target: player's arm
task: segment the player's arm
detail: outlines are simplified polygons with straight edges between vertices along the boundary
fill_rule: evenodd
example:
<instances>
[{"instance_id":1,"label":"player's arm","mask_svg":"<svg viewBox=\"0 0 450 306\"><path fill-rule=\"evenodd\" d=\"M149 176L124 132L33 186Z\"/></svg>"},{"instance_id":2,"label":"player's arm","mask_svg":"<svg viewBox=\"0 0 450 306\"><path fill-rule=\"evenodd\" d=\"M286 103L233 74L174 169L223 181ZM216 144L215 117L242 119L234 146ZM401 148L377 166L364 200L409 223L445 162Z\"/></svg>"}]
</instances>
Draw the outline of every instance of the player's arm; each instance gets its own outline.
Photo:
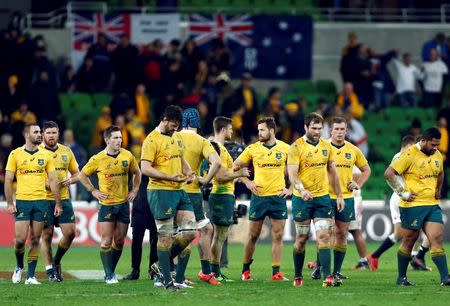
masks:
<instances>
[{"instance_id":1,"label":"player's arm","mask_svg":"<svg viewBox=\"0 0 450 306\"><path fill-rule=\"evenodd\" d=\"M209 184L214 177L216 175L220 168L221 164L220 158L217 152L212 152L208 157L208 162L210 165L208 172L205 177L198 177L200 184L205 185Z\"/></svg>"},{"instance_id":2,"label":"player's arm","mask_svg":"<svg viewBox=\"0 0 450 306\"><path fill-rule=\"evenodd\" d=\"M64 180L59 183L61 186L66 187L70 186L72 184L76 184L79 180L79 174L80 172L78 168L70 170L69 169L69 173L72 175L70 177Z\"/></svg>"},{"instance_id":3,"label":"player's arm","mask_svg":"<svg viewBox=\"0 0 450 306\"><path fill-rule=\"evenodd\" d=\"M444 179L444 171L441 171L438 176L437 180L437 184L436 188L435 197L437 199L441 199L441 192Z\"/></svg>"},{"instance_id":4,"label":"player's arm","mask_svg":"<svg viewBox=\"0 0 450 306\"><path fill-rule=\"evenodd\" d=\"M288 164L287 169L288 167L288 174L290 183L296 190L300 192L301 196L301 197L304 201L308 201L313 199L313 195L307 190L304 187L302 183L298 177L299 169L299 165L297 164Z\"/></svg>"},{"instance_id":5,"label":"player's arm","mask_svg":"<svg viewBox=\"0 0 450 306\"><path fill-rule=\"evenodd\" d=\"M247 177L241 177L240 180L246 187L248 190L252 192L252 194L257 195L258 195L258 188L262 186L260 186L255 184L254 181L251 180ZM239 157L234 161L233 166L234 171L237 171L244 168L247 168L249 163L244 161Z\"/></svg>"},{"instance_id":6,"label":"player's arm","mask_svg":"<svg viewBox=\"0 0 450 306\"><path fill-rule=\"evenodd\" d=\"M131 171L133 175L132 182L133 180L132 188L127 197L127 201L130 202L132 202L136 197L138 193L140 184L141 182L142 175L140 170L138 166L133 156L133 159Z\"/></svg>"},{"instance_id":7,"label":"player's arm","mask_svg":"<svg viewBox=\"0 0 450 306\"><path fill-rule=\"evenodd\" d=\"M328 177L331 187L332 185L333 190L337 196L336 204L339 212L343 211L345 204L343 198L342 191L340 185L339 178L335 165L334 161L330 160L329 160L327 164L327 169Z\"/></svg>"},{"instance_id":8,"label":"player's arm","mask_svg":"<svg viewBox=\"0 0 450 306\"><path fill-rule=\"evenodd\" d=\"M388 184L394 192L398 194L404 201L413 201L417 195L411 192L407 191L405 187L401 176L405 173L412 163L414 156L407 151L407 152L402 153L399 157L392 161L392 162L386 170L384 176Z\"/></svg>"},{"instance_id":9,"label":"player's arm","mask_svg":"<svg viewBox=\"0 0 450 306\"><path fill-rule=\"evenodd\" d=\"M233 172L228 172L226 168L223 166L221 166L216 175L217 182L224 183L231 181L238 178L249 177L250 175L248 169L245 167Z\"/></svg>"},{"instance_id":10,"label":"player's arm","mask_svg":"<svg viewBox=\"0 0 450 306\"><path fill-rule=\"evenodd\" d=\"M62 211L62 207L60 194L59 189L59 185L57 181L56 172L52 171L47 173L48 177L48 181L50 189L55 198L55 213L54 211L55 216L57 216L61 215Z\"/></svg>"},{"instance_id":11,"label":"player's arm","mask_svg":"<svg viewBox=\"0 0 450 306\"><path fill-rule=\"evenodd\" d=\"M108 194L106 193L101 192L97 189L94 186L86 174L82 171L80 171L78 176L79 180L84 187L85 187L88 192L98 200L104 200L108 198Z\"/></svg>"},{"instance_id":12,"label":"player's arm","mask_svg":"<svg viewBox=\"0 0 450 306\"><path fill-rule=\"evenodd\" d=\"M13 197L13 184L15 173L7 170L5 174L5 179L4 188L5 196L7 204L8 213L13 214L16 212L16 208L14 204Z\"/></svg>"},{"instance_id":13,"label":"player's arm","mask_svg":"<svg viewBox=\"0 0 450 306\"><path fill-rule=\"evenodd\" d=\"M367 181L371 174L371 170L370 166L367 164L361 167L358 167L361 173L360 172L357 176L353 175L353 180L349 182L347 187L349 191L358 190L360 190L365 183Z\"/></svg>"},{"instance_id":14,"label":"player's arm","mask_svg":"<svg viewBox=\"0 0 450 306\"><path fill-rule=\"evenodd\" d=\"M289 176L287 168L287 166L284 171L285 183L286 186L289 185L289 188L283 188L279 195L281 197L286 198L292 195L293 191L293 186L289 181Z\"/></svg>"},{"instance_id":15,"label":"player's arm","mask_svg":"<svg viewBox=\"0 0 450 306\"><path fill-rule=\"evenodd\" d=\"M170 175L163 173L153 167L153 163L148 160L141 160L141 173L151 178L170 181L179 182L183 182L187 179L186 178L183 174L179 173L178 174Z\"/></svg>"},{"instance_id":16,"label":"player's arm","mask_svg":"<svg viewBox=\"0 0 450 306\"><path fill-rule=\"evenodd\" d=\"M182 172L186 178L186 183L188 184L192 183L195 178L195 174L187 161L184 156L181 157L182 167Z\"/></svg>"}]
</instances>

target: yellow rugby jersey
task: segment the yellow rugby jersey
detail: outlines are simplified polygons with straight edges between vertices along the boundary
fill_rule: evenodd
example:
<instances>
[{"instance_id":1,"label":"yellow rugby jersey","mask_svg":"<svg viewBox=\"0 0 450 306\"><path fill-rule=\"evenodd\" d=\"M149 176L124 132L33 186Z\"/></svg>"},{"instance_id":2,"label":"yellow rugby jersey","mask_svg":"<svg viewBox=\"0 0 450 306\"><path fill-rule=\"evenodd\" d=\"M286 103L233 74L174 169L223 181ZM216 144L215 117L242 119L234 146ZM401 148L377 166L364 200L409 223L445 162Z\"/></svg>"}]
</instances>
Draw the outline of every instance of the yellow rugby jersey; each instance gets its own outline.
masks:
<instances>
[{"instance_id":1,"label":"yellow rugby jersey","mask_svg":"<svg viewBox=\"0 0 450 306\"><path fill-rule=\"evenodd\" d=\"M47 176L47 173L56 171L55 170L53 155L38 147L36 151L31 152L26 150L25 146L14 149L10 154L7 161L6 170L14 173L17 180L16 199L21 200L45 200L47 195L45 184Z\"/></svg>"},{"instance_id":2,"label":"yellow rugby jersey","mask_svg":"<svg viewBox=\"0 0 450 306\"><path fill-rule=\"evenodd\" d=\"M354 145L346 141L343 146L339 147L335 146L330 141L331 147L333 154L336 168L339 178L340 185L342 193L344 199L352 198L354 193L348 190L347 185L353 178L353 168L355 164L359 169L368 164L368 163L365 157L362 153L361 150ZM337 195L335 194L334 190L329 183L329 191L331 199L337 199Z\"/></svg>"},{"instance_id":3,"label":"yellow rugby jersey","mask_svg":"<svg viewBox=\"0 0 450 306\"><path fill-rule=\"evenodd\" d=\"M120 204L126 202L128 191L128 184L129 172L137 170L138 166L136 159L128 150L121 148L119 154L114 156L108 155L105 150L102 151L91 157L87 164L83 167L82 171L87 177L95 173L96 173L98 178L99 191L108 194L108 198L99 202L103 205L111 205Z\"/></svg>"},{"instance_id":4,"label":"yellow rugby jersey","mask_svg":"<svg viewBox=\"0 0 450 306\"><path fill-rule=\"evenodd\" d=\"M234 195L234 180L229 181L225 183L222 183L218 182L216 178L213 179L213 184L211 193L216 194L229 194ZM220 152L221 166L225 168L228 172L233 172L233 159L226 149L222 144L218 143L220 150Z\"/></svg>"},{"instance_id":5,"label":"yellow rugby jersey","mask_svg":"<svg viewBox=\"0 0 450 306\"><path fill-rule=\"evenodd\" d=\"M145 139L142 147L141 160L146 160L152 163L153 167L157 170L168 175L182 174L182 158L184 149L182 139L177 132L171 136L163 134L156 128ZM173 181L150 178L148 185L148 189L178 190L181 189L181 183L175 182Z\"/></svg>"},{"instance_id":6,"label":"yellow rugby jersey","mask_svg":"<svg viewBox=\"0 0 450 306\"><path fill-rule=\"evenodd\" d=\"M334 160L333 152L331 148L331 144L326 140L320 137L318 144L314 145L306 141L306 137L305 136L298 139L291 145L288 157L288 164L299 166L299 170L298 177L305 189L312 193L313 197L318 197L326 195L329 193L329 183L327 169L328 162ZM299 197L301 197L300 191L294 189L294 194Z\"/></svg>"},{"instance_id":7,"label":"yellow rugby jersey","mask_svg":"<svg viewBox=\"0 0 450 306\"><path fill-rule=\"evenodd\" d=\"M254 174L254 183L262 188L258 188L259 192L259 196L268 196L277 195L286 187L285 180L285 172L286 164L290 147L289 145L281 141L277 140L276 144L272 147L267 147L261 142L254 143L246 148L241 154L238 159L245 163L252 161L255 173Z\"/></svg>"},{"instance_id":8,"label":"yellow rugby jersey","mask_svg":"<svg viewBox=\"0 0 450 306\"><path fill-rule=\"evenodd\" d=\"M189 130L183 130L177 134L181 137L184 147L184 156L187 161L192 169L193 172L198 176L200 172L200 168L202 160L205 159L207 160L210 155L215 152L214 148L208 140L199 135L193 131ZM188 193L199 193L201 192L199 183L197 178L190 184L183 184L183 189Z\"/></svg>"},{"instance_id":9,"label":"yellow rugby jersey","mask_svg":"<svg viewBox=\"0 0 450 306\"><path fill-rule=\"evenodd\" d=\"M407 208L409 207L437 205L439 201L435 197L435 193L437 185L438 174L443 171L443 158L441 153L437 150L433 155L428 156L421 151L419 144L417 144L412 146L400 155L397 159L393 160L390 166L404 179L406 190L417 194L416 200L409 202L401 200L399 206Z\"/></svg>"},{"instance_id":10,"label":"yellow rugby jersey","mask_svg":"<svg viewBox=\"0 0 450 306\"><path fill-rule=\"evenodd\" d=\"M47 150L49 154L53 154L53 157L56 173L57 182L58 184L68 178L68 171L72 172L77 171L79 166L71 149L68 147L58 143L55 150L48 148L41 144L40 148ZM60 187L60 192L61 200L69 199L70 196L69 191L69 187ZM54 200L55 198L53 194L50 190L47 190L47 200Z\"/></svg>"}]
</instances>

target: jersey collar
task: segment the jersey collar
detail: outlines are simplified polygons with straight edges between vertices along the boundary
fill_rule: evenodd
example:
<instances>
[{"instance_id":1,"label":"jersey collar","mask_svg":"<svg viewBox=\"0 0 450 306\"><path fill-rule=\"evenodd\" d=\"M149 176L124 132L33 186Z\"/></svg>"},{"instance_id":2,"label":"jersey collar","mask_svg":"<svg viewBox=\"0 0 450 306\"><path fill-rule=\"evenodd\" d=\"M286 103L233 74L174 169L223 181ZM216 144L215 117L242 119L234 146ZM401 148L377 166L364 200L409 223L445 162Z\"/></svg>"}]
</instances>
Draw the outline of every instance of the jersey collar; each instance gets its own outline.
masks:
<instances>
[{"instance_id":1,"label":"jersey collar","mask_svg":"<svg viewBox=\"0 0 450 306\"><path fill-rule=\"evenodd\" d=\"M29 154L33 155L39 151L40 149L38 145L36 149L37 150L31 151L27 150L24 144L23 148L23 152L24 151Z\"/></svg>"}]
</instances>

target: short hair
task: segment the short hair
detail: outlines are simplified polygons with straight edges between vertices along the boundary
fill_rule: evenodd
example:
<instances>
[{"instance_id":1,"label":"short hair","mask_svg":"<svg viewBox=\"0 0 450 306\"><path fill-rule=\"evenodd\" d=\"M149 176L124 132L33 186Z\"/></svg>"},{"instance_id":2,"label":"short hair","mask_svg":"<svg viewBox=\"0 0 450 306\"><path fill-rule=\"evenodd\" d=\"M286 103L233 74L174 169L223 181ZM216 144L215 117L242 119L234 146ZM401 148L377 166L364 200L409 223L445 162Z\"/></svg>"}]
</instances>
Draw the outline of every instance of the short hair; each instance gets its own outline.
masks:
<instances>
[{"instance_id":1,"label":"short hair","mask_svg":"<svg viewBox=\"0 0 450 306\"><path fill-rule=\"evenodd\" d=\"M425 140L430 141L433 139L441 139L441 133L438 128L432 127L427 129L423 132L421 139Z\"/></svg>"},{"instance_id":2,"label":"short hair","mask_svg":"<svg viewBox=\"0 0 450 306\"><path fill-rule=\"evenodd\" d=\"M34 126L40 126L36 123L28 123L30 124L25 124L23 128L23 131L22 132L24 136L26 133L29 133L31 127Z\"/></svg>"},{"instance_id":3,"label":"short hair","mask_svg":"<svg viewBox=\"0 0 450 306\"><path fill-rule=\"evenodd\" d=\"M408 135L404 136L401 140L401 147L404 147L411 144L414 144L416 141L415 137L412 135Z\"/></svg>"},{"instance_id":4,"label":"short hair","mask_svg":"<svg viewBox=\"0 0 450 306\"><path fill-rule=\"evenodd\" d=\"M121 132L121 130L118 126L114 125L112 125L110 126L104 130L103 135L103 136L105 139L109 139L111 136L113 132Z\"/></svg>"},{"instance_id":5,"label":"short hair","mask_svg":"<svg viewBox=\"0 0 450 306\"><path fill-rule=\"evenodd\" d=\"M306 126L308 127L312 124L317 123L322 123L322 125L324 120L323 117L321 115L315 112L312 112L304 117L304 121Z\"/></svg>"},{"instance_id":6,"label":"short hair","mask_svg":"<svg viewBox=\"0 0 450 306\"><path fill-rule=\"evenodd\" d=\"M335 124L345 123L347 127L348 126L348 122L347 121L344 117L337 116L333 117L331 122L331 126L332 128L334 123Z\"/></svg>"},{"instance_id":7,"label":"short hair","mask_svg":"<svg viewBox=\"0 0 450 306\"><path fill-rule=\"evenodd\" d=\"M44 121L43 128L44 133L46 129L53 128L57 128L59 131L59 127L57 123L53 121L46 121L45 123Z\"/></svg>"},{"instance_id":8,"label":"short hair","mask_svg":"<svg viewBox=\"0 0 450 306\"><path fill-rule=\"evenodd\" d=\"M215 118L213 122L213 126L215 134L219 134L222 129L227 127L227 126L232 124L232 120L230 118L222 116L219 116Z\"/></svg>"},{"instance_id":9,"label":"short hair","mask_svg":"<svg viewBox=\"0 0 450 306\"><path fill-rule=\"evenodd\" d=\"M170 105L165 108L163 113L161 117L161 121L165 120L179 122L181 125L183 118L183 113L182 109L178 106L174 105Z\"/></svg>"},{"instance_id":10,"label":"short hair","mask_svg":"<svg viewBox=\"0 0 450 306\"><path fill-rule=\"evenodd\" d=\"M261 124L266 124L269 129L271 129L276 130L277 126L276 125L275 119L272 117L264 117L258 121L258 125Z\"/></svg>"}]
</instances>

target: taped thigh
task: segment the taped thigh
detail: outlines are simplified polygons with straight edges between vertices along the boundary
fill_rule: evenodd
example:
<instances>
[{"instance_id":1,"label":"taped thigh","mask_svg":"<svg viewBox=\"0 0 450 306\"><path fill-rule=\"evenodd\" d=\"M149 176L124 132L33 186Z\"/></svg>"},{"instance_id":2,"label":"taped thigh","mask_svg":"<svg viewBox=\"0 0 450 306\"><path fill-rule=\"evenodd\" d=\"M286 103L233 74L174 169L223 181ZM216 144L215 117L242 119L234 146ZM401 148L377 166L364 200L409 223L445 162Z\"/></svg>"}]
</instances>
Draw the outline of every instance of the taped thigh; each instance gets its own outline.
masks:
<instances>
[{"instance_id":1,"label":"taped thigh","mask_svg":"<svg viewBox=\"0 0 450 306\"><path fill-rule=\"evenodd\" d=\"M158 234L162 236L171 236L173 233L174 227L173 222L173 218L168 218L170 219L161 220L157 220L156 222L156 226Z\"/></svg>"},{"instance_id":2,"label":"taped thigh","mask_svg":"<svg viewBox=\"0 0 450 306\"><path fill-rule=\"evenodd\" d=\"M329 230L331 229L333 225L332 221L326 220L318 220L318 221L314 223L314 224L316 231L325 230Z\"/></svg>"}]
</instances>

